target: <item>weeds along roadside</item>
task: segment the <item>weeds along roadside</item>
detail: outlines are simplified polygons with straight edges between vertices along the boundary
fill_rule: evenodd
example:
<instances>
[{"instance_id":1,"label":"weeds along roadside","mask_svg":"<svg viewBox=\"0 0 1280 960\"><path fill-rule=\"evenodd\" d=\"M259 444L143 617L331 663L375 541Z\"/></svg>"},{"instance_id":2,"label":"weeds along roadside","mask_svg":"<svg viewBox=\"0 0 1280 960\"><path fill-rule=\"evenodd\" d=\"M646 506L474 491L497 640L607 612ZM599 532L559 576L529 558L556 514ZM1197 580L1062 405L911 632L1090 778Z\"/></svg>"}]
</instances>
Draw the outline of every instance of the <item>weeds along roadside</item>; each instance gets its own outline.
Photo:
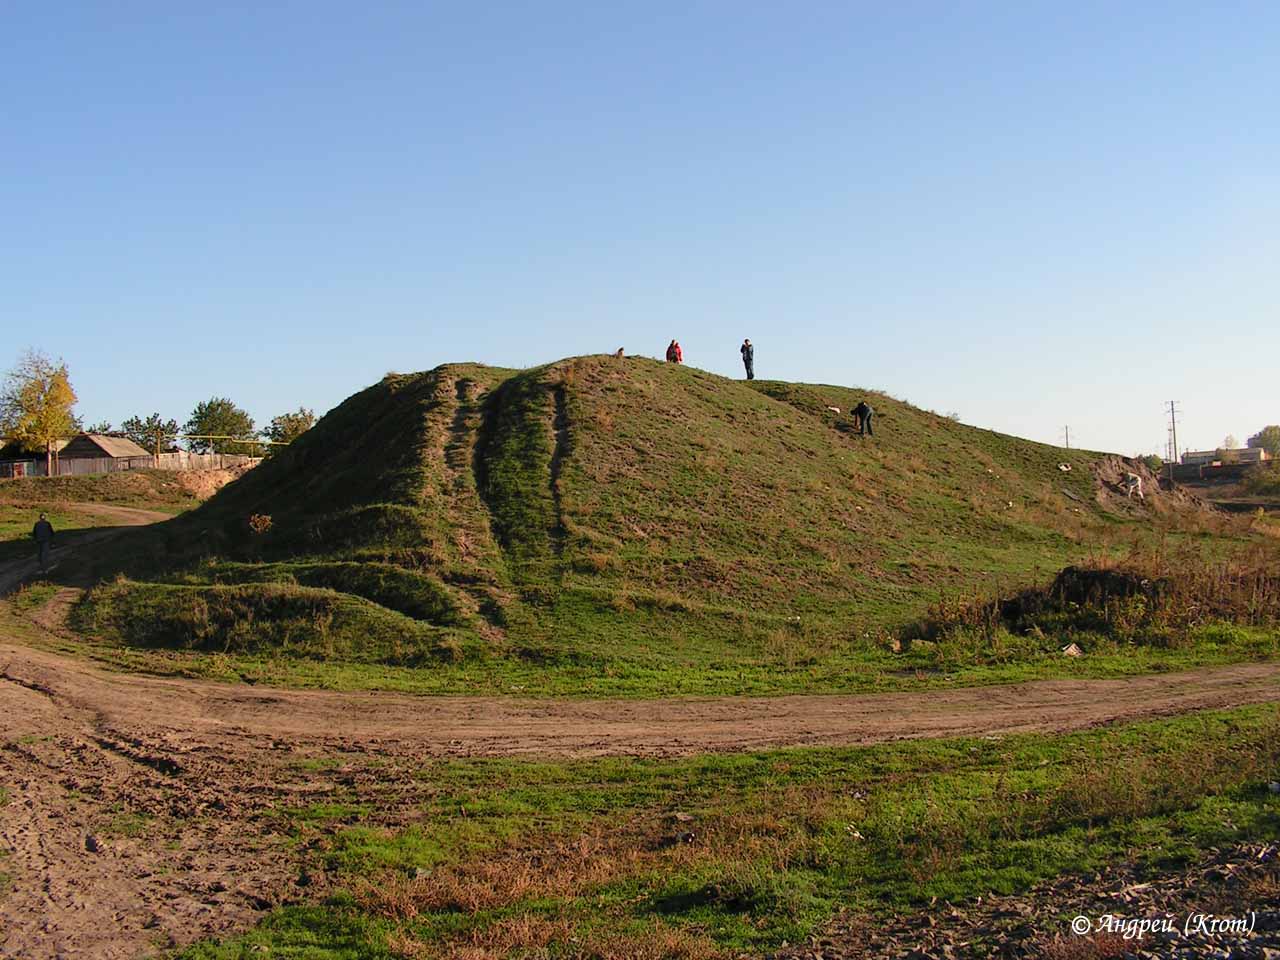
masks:
<instances>
[{"instance_id":1,"label":"weeds along roadside","mask_svg":"<svg viewBox=\"0 0 1280 960\"><path fill-rule=\"evenodd\" d=\"M906 625L899 636L902 645L913 646L939 663L1001 661L1074 643L1073 653L1088 654L1126 649L1185 650L1200 644L1235 644L1255 658L1273 657L1280 649L1280 559L1271 544L1256 543L1227 557L1206 558L1196 545L1156 543L1131 550L1124 556L1098 554L1084 563L1063 568L1049 585L1030 587L1003 598L943 598L921 620Z\"/></svg>"},{"instance_id":2,"label":"weeds along roadside","mask_svg":"<svg viewBox=\"0 0 1280 960\"><path fill-rule=\"evenodd\" d=\"M372 820L327 822L303 810L281 811L316 871L327 870L336 893L322 905L286 907L234 944L194 946L182 957L222 960L263 945L278 953L316 940L319 931L342 934L333 941L362 945L360 953L315 953L324 957L546 956L727 957L798 941L842 908L874 917L912 910L932 900L959 901L993 892L1014 892L1066 871L1088 871L1113 858L1136 858L1153 869L1168 868L1212 846L1274 835L1280 825L1280 799L1265 786L1280 772L1280 717L1274 707L1255 707L1065 736L923 742L844 750L804 750L675 761L611 760L561 764L496 761L445 761L416 771L433 788L417 821L388 828Z\"/></svg>"}]
</instances>

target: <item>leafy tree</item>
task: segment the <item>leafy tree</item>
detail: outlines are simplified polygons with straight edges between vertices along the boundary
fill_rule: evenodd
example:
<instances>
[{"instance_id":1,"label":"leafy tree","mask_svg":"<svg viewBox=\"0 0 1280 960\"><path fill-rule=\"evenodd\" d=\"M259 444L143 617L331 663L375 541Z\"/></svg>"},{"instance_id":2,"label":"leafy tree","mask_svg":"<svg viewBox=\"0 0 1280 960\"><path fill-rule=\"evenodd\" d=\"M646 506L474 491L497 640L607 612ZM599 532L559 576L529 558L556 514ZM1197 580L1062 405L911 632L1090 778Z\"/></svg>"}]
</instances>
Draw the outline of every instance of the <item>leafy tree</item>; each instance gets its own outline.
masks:
<instances>
[{"instance_id":1,"label":"leafy tree","mask_svg":"<svg viewBox=\"0 0 1280 960\"><path fill-rule=\"evenodd\" d=\"M144 419L138 416L128 418L121 424L124 435L149 451L155 452L157 436L161 438L160 442L161 452L174 452L177 448L173 439L180 431L178 423L174 419L163 420L158 413L153 413Z\"/></svg>"},{"instance_id":2,"label":"leafy tree","mask_svg":"<svg viewBox=\"0 0 1280 960\"><path fill-rule=\"evenodd\" d=\"M1280 457L1280 425L1268 425L1257 434L1248 439L1247 444L1249 448L1260 448L1266 451L1271 457Z\"/></svg>"},{"instance_id":3,"label":"leafy tree","mask_svg":"<svg viewBox=\"0 0 1280 960\"><path fill-rule=\"evenodd\" d=\"M1164 465L1163 458L1156 454L1148 454L1140 458L1143 463L1154 473L1158 474L1162 469Z\"/></svg>"},{"instance_id":4,"label":"leafy tree","mask_svg":"<svg viewBox=\"0 0 1280 960\"><path fill-rule=\"evenodd\" d=\"M102 421L98 423L85 426L83 432L88 434L99 435L112 435L115 431L113 425L108 421Z\"/></svg>"},{"instance_id":5,"label":"leafy tree","mask_svg":"<svg viewBox=\"0 0 1280 960\"><path fill-rule=\"evenodd\" d=\"M257 442L257 435L252 417L227 398L212 398L197 405L182 432L199 437L215 436L219 439L187 439L188 448L194 453L238 453L256 456L261 455L261 447Z\"/></svg>"},{"instance_id":6,"label":"leafy tree","mask_svg":"<svg viewBox=\"0 0 1280 960\"><path fill-rule=\"evenodd\" d=\"M1234 435L1228 434L1223 441L1222 448L1229 451L1239 449L1239 443Z\"/></svg>"},{"instance_id":7,"label":"leafy tree","mask_svg":"<svg viewBox=\"0 0 1280 960\"><path fill-rule=\"evenodd\" d=\"M298 437L312 427L316 421L315 413L308 408L300 407L296 412L288 413L274 417L269 425L263 433L266 439L279 443L291 443ZM267 456L281 448L275 446L267 446Z\"/></svg>"},{"instance_id":8,"label":"leafy tree","mask_svg":"<svg viewBox=\"0 0 1280 960\"><path fill-rule=\"evenodd\" d=\"M29 351L7 375L0 393L0 431L29 449L44 449L47 467L51 468L54 442L74 435L79 429L79 422L73 412L77 397L71 384L66 364L62 360L55 361L36 351Z\"/></svg>"}]
</instances>

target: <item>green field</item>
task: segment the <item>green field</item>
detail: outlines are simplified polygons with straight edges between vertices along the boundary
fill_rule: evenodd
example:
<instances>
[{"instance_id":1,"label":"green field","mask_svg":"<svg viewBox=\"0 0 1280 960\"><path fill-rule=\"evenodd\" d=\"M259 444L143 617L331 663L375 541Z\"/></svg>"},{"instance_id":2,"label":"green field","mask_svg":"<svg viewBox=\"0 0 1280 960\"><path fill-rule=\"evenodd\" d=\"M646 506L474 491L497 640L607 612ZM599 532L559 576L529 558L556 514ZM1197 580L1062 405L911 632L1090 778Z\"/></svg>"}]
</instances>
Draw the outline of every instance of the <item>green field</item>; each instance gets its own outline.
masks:
<instances>
[{"instance_id":1,"label":"green field","mask_svg":"<svg viewBox=\"0 0 1280 960\"><path fill-rule=\"evenodd\" d=\"M268 948L272 956L333 960L447 956L645 957L713 958L755 954L801 939L840 909L875 918L918 909L936 899L953 902L1020 889L1065 872L1088 872L1111 859L1135 857L1153 872L1175 868L1206 848L1280 833L1280 798L1265 787L1280 765L1280 717L1270 705L1064 736L922 742L844 750L810 749L668 761L614 759L588 762L443 761L411 771L384 770L392 781L409 772L428 797L408 824L387 829L356 787L315 804L279 811L310 871L330 874L338 891L321 904L281 909L244 938L182 950L183 958L231 960Z\"/></svg>"}]
</instances>

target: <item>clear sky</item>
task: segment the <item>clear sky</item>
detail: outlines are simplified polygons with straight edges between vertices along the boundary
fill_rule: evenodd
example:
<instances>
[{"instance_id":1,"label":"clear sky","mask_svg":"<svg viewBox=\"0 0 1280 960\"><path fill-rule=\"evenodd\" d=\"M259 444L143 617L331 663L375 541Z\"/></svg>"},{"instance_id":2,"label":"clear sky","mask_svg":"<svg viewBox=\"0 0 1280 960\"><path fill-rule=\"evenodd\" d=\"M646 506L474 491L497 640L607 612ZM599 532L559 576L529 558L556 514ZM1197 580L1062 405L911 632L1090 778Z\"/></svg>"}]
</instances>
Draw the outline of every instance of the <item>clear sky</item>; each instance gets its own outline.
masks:
<instances>
[{"instance_id":1,"label":"clear sky","mask_svg":"<svg viewBox=\"0 0 1280 960\"><path fill-rule=\"evenodd\" d=\"M874 387L977 424L1054 443L1069 423L1074 444L1131 453L1164 449L1163 401L1183 401L1182 445L1211 446L1280 420L1280 323L1280 4L1273 2L653 2L590 3L10 2L0 5L0 365L32 346L67 359L88 422L156 411L183 421L198 400L226 394L264 421L301 404L323 411L384 374L468 359L516 367L619 348L657 356L677 336L691 364L738 376L741 338L755 341L758 376Z\"/></svg>"}]
</instances>

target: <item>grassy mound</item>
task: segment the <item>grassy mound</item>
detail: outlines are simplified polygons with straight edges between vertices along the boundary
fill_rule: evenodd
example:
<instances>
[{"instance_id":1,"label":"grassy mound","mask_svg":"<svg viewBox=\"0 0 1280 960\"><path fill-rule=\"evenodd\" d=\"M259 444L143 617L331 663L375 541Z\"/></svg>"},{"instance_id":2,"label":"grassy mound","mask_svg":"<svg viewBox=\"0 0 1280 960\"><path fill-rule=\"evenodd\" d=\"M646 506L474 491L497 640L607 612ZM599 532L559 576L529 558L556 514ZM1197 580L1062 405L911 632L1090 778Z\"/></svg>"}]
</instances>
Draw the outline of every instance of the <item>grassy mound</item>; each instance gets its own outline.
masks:
<instances>
[{"instance_id":1,"label":"grassy mound","mask_svg":"<svg viewBox=\"0 0 1280 960\"><path fill-rule=\"evenodd\" d=\"M461 658L463 640L451 632L399 615L378 605L337 591L277 583L258 583L197 588L169 584L137 583L122 579L94 590L92 602L77 608L77 629L106 634L130 646L255 655L267 652L297 658L417 666Z\"/></svg>"},{"instance_id":2,"label":"grassy mound","mask_svg":"<svg viewBox=\"0 0 1280 960\"><path fill-rule=\"evenodd\" d=\"M146 598L138 613L163 619L165 605L188 606L200 597L230 618L212 634L224 638L240 608L225 604L252 586L359 600L344 615L455 631L478 656L634 676L657 691L674 671L728 677L753 672L854 669L857 649L924 612L943 597L1038 581L1151 516L1175 516L1154 483L1146 505L1110 513L1095 476L1100 455L1043 445L968 426L882 395L833 386L734 381L698 370L640 359L584 357L519 372L453 364L420 374L391 376L345 401L293 445L175 522L140 533L99 563L104 580L124 569L133 580L93 592L86 606L120 605L130 591ZM253 608L253 625L272 644L291 634L267 625L306 617L279 599ZM175 613L164 630L118 627L118 637L187 644ZM876 437L858 436L846 412L865 396L877 410ZM339 643L333 656L364 656Z\"/></svg>"}]
</instances>

